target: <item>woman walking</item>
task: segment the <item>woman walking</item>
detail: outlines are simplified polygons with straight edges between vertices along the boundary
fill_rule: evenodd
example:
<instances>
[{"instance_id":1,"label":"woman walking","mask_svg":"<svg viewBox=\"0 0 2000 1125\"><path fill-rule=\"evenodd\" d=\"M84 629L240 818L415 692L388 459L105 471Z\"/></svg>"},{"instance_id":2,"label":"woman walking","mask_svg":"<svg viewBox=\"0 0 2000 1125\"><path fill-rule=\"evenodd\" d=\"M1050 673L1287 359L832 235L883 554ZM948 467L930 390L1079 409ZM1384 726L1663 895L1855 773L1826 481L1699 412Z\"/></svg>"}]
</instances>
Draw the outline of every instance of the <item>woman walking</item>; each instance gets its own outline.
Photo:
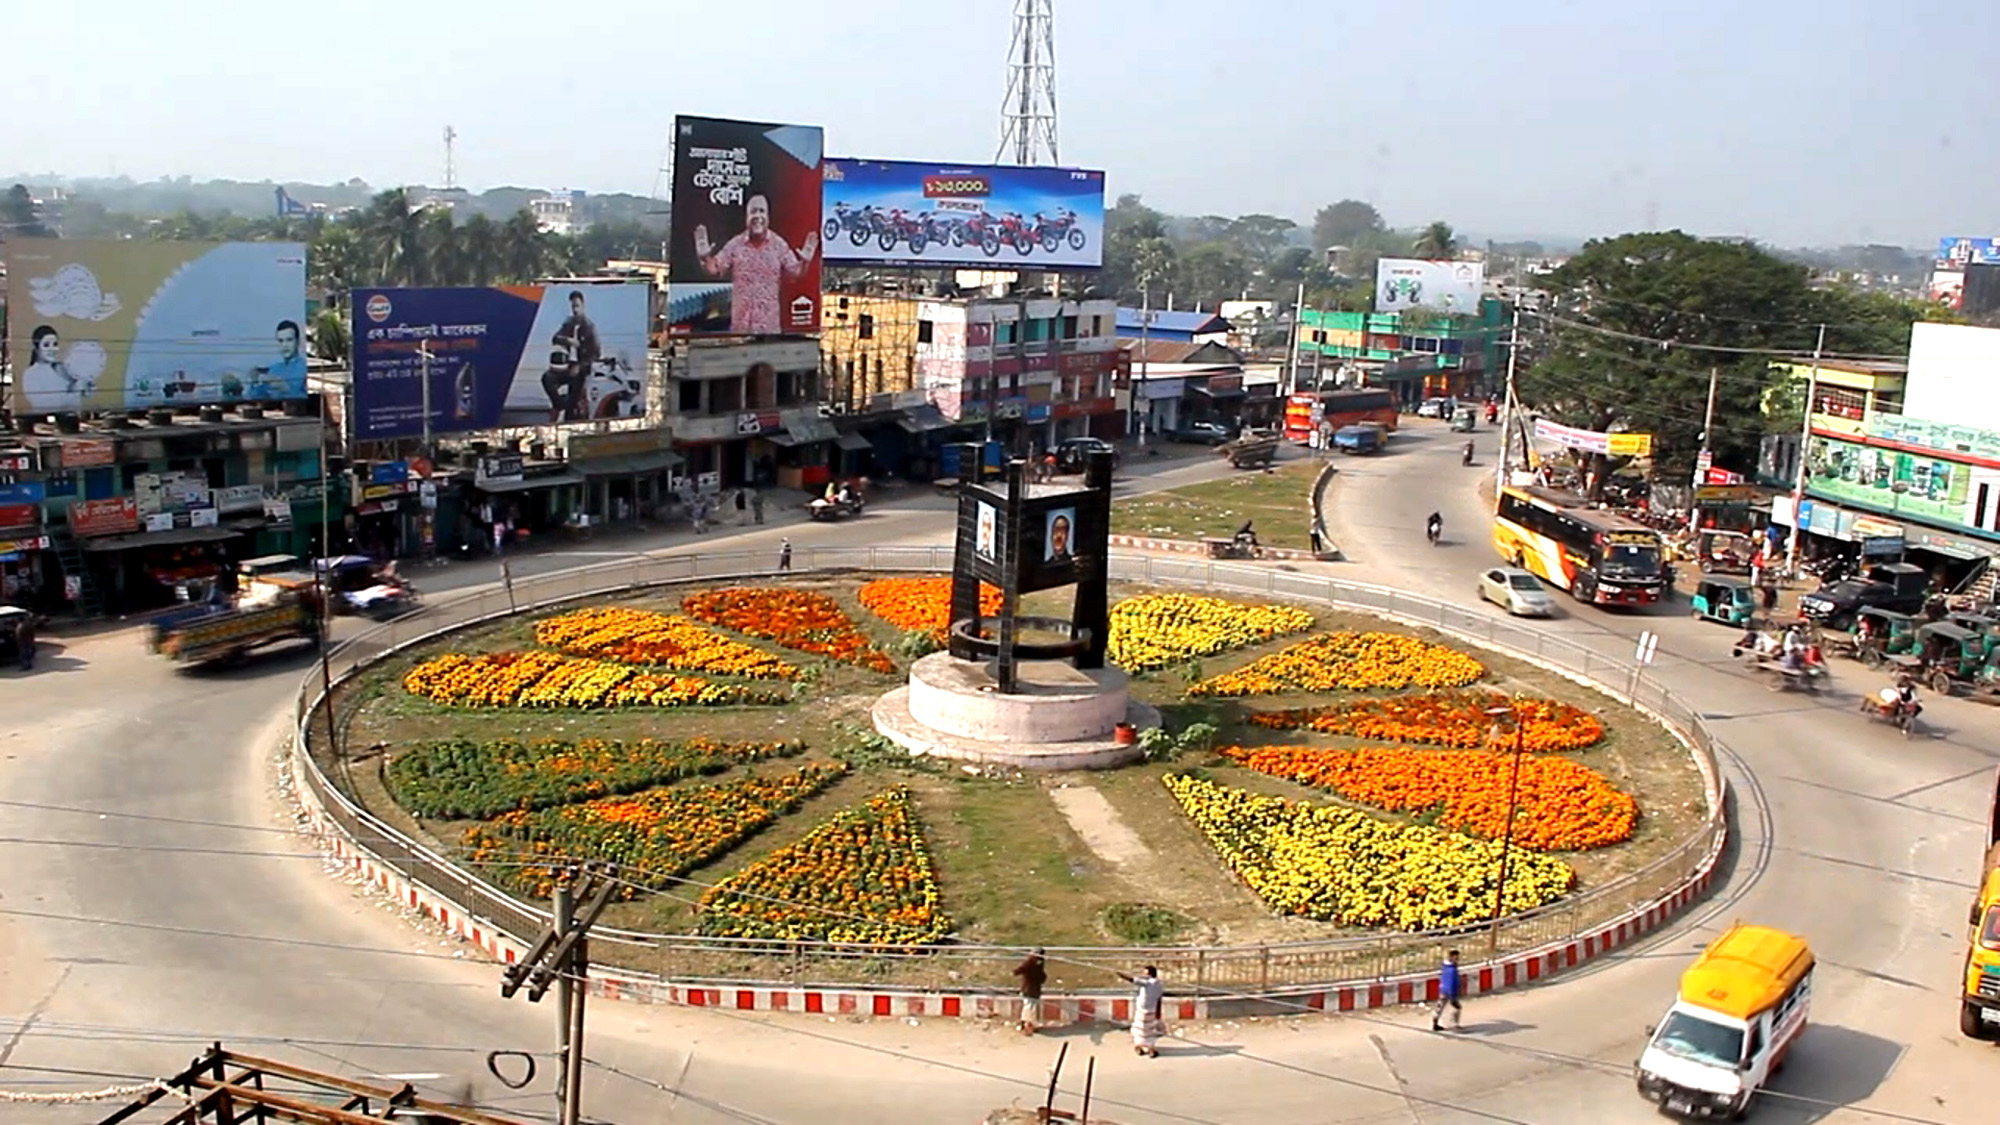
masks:
<instances>
[{"instance_id":1,"label":"woman walking","mask_svg":"<svg viewBox=\"0 0 2000 1125\"><path fill-rule=\"evenodd\" d=\"M1163 1016L1163 985L1155 966L1147 965L1140 975L1121 975L1125 980L1136 985L1131 1024L1135 1053L1144 1057L1154 1058L1158 1057L1157 1042L1166 1032Z\"/></svg>"}]
</instances>

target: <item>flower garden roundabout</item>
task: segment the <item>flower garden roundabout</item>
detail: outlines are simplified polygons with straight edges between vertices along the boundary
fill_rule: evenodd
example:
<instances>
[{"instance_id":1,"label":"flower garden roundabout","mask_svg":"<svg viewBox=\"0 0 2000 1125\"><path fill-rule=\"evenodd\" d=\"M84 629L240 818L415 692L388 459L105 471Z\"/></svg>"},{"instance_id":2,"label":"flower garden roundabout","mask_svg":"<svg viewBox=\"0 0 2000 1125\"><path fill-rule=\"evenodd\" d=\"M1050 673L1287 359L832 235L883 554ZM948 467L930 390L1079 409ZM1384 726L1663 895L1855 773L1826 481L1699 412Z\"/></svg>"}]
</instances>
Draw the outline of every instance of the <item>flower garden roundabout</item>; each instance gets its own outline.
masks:
<instances>
[{"instance_id":1,"label":"flower garden roundabout","mask_svg":"<svg viewBox=\"0 0 2000 1125\"><path fill-rule=\"evenodd\" d=\"M333 652L334 708L316 672L300 689L292 766L296 794L327 848L391 893L502 958L517 956L548 919L542 894L566 860L618 862L630 894L595 931L600 988L617 994L748 1007L816 1006L800 990L872 994L860 1012L972 1015L962 999L1005 995L1023 946L1046 945L1057 968L1051 988L1091 1005L1111 979L1091 971L1153 962L1204 1015L1262 1001L1345 1008L1418 999L1444 942L1469 948L1474 988L1500 987L1553 972L1656 928L1711 885L1728 836L1715 749L1703 723L1642 673L1544 633L1399 592L1253 567L1114 555L1111 658L1196 746L1154 735L1147 763L1101 774L1041 778L988 769L923 767L864 733L869 707L950 624L935 588L949 548L804 548L782 578L746 556L658 557L580 569L470 595L366 632ZM1096 855L1068 802L1052 804L1052 790L1087 787L1152 859ZM1508 910L1491 921L1498 886Z\"/></svg>"}]
</instances>

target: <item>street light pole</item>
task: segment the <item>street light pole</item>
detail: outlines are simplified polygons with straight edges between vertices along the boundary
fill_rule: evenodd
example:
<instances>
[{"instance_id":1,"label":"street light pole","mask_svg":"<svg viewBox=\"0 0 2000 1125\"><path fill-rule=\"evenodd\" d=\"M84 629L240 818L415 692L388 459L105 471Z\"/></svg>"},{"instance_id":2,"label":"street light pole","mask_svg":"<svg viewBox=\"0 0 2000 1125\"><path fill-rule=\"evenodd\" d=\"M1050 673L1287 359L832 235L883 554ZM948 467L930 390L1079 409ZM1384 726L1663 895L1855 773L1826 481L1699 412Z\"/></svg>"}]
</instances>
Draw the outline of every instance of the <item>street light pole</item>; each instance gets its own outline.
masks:
<instances>
[{"instance_id":1,"label":"street light pole","mask_svg":"<svg viewBox=\"0 0 2000 1125\"><path fill-rule=\"evenodd\" d=\"M1796 575L1799 550L1804 531L1799 513L1803 500L1807 476L1808 452L1811 436L1811 423L1820 365L1826 336L1826 324L1819 325L1802 417L1801 431L1792 499L1792 533L1788 542L1786 569L1789 575Z\"/></svg>"},{"instance_id":2,"label":"street light pole","mask_svg":"<svg viewBox=\"0 0 2000 1125\"><path fill-rule=\"evenodd\" d=\"M1518 809L1518 785L1524 746L1524 728L1517 713L1510 707L1489 709L1487 713L1496 717L1503 715L1508 716L1514 728L1514 748L1508 795L1508 810L1500 857L1494 908L1489 927L1489 953L1497 952L1498 926L1504 911L1504 894L1509 874L1511 855L1512 835Z\"/></svg>"}]
</instances>

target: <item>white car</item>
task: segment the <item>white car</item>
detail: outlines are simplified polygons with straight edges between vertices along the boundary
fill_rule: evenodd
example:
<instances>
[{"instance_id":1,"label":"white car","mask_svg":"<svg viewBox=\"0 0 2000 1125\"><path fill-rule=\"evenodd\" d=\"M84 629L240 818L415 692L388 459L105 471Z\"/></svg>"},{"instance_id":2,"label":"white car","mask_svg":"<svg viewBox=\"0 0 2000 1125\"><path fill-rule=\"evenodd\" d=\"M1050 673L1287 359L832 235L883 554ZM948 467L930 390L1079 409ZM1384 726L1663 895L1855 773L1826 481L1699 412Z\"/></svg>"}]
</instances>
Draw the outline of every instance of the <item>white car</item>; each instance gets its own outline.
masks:
<instances>
[{"instance_id":1,"label":"white car","mask_svg":"<svg viewBox=\"0 0 2000 1125\"><path fill-rule=\"evenodd\" d=\"M1419 417L1432 418L1450 418L1455 403L1451 399L1439 397L1425 398L1418 407L1416 412Z\"/></svg>"},{"instance_id":2,"label":"white car","mask_svg":"<svg viewBox=\"0 0 2000 1125\"><path fill-rule=\"evenodd\" d=\"M1491 601L1517 616L1550 617L1556 613L1555 601L1536 576L1527 571L1511 567L1497 567L1482 573L1478 590L1482 599Z\"/></svg>"}]
</instances>

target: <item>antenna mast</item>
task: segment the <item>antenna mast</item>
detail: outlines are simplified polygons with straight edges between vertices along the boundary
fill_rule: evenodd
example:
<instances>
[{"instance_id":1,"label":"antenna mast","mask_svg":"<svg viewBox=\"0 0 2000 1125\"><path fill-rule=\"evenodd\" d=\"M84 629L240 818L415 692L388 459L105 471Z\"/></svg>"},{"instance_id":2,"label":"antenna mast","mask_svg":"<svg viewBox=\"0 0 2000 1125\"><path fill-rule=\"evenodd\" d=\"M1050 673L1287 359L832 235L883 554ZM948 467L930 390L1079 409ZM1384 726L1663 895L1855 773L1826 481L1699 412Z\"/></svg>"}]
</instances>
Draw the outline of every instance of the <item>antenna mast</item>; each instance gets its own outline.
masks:
<instances>
[{"instance_id":1,"label":"antenna mast","mask_svg":"<svg viewBox=\"0 0 2000 1125\"><path fill-rule=\"evenodd\" d=\"M446 190L456 187L455 151L454 147L457 134L452 125L446 125L443 130L444 156L444 173L443 186Z\"/></svg>"},{"instance_id":2,"label":"antenna mast","mask_svg":"<svg viewBox=\"0 0 2000 1125\"><path fill-rule=\"evenodd\" d=\"M1002 134L995 161L1011 159L1015 165L1058 164L1052 0L1015 0L1007 86L1002 108Z\"/></svg>"}]
</instances>

